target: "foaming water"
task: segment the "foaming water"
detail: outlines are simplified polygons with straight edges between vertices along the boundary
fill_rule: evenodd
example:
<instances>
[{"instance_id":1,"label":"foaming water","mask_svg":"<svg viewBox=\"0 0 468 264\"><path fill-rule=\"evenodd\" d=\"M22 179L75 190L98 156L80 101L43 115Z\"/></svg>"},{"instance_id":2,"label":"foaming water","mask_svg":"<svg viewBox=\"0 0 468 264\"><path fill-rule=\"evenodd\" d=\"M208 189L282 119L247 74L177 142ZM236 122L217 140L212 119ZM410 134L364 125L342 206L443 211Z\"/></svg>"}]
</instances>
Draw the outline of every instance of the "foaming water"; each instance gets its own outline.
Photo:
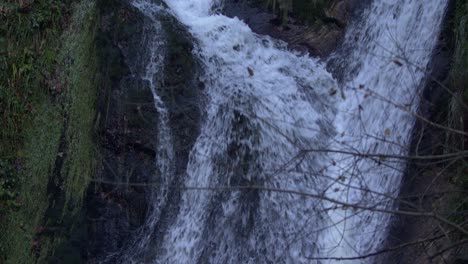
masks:
<instances>
[{"instance_id":1,"label":"foaming water","mask_svg":"<svg viewBox=\"0 0 468 264\"><path fill-rule=\"evenodd\" d=\"M163 240L156 256L148 261L159 263L335 263L334 258L345 258L370 253L380 246L386 235L386 228L390 220L388 215L361 209L366 206L381 209L393 207L392 198L397 196L404 163L399 160L379 157L373 154L406 155L409 137L415 118L408 113L418 107L418 92L433 48L444 12L446 0L423 1L375 0L363 15L363 22L352 25L347 34L345 46L352 47L352 52L337 52L333 59L343 65L343 81L339 84L318 60L289 50L283 42L255 34L243 21L213 13L211 8L220 2L211 0L165 0L168 9L152 4L150 0L139 0L134 3L146 16L156 18L160 12L169 12L188 28L196 41L194 53L203 66L205 90L208 101L200 134L191 152L184 181L178 216L160 238L149 237L158 218L158 209L171 201L164 198L170 183L168 178L172 171L173 151L167 113L152 84L156 107L161 116L157 165L162 175L161 195L155 196L153 207L138 241L126 255L135 262L139 263L135 256L150 250L151 239ZM151 84L160 72L150 63L144 76ZM151 48L151 61L158 61L159 48L158 44ZM264 189L238 189L257 185ZM297 193L272 191L277 189L292 190ZM363 259L348 262L363 263ZM349 155L342 152L356 153L360 155Z\"/></svg>"},{"instance_id":2,"label":"foaming water","mask_svg":"<svg viewBox=\"0 0 468 264\"><path fill-rule=\"evenodd\" d=\"M329 93L338 86L331 76L316 59L299 55L287 50L284 44L270 38L254 34L247 25L240 20L210 13L211 1L166 1L168 5L178 19L187 26L199 43L195 53L204 64L206 73L207 95L210 100L207 109L207 117L190 157L185 186L246 186L257 185L269 188L286 188L305 191L320 190L325 180L315 175L318 157L301 155L301 150L311 145L324 147L333 132L331 124L336 112L335 107L337 98ZM323 213L320 201L284 193L252 191L239 191L223 192L186 190L183 195L179 216L164 238L163 253L157 261L164 263L254 263L283 262L292 263L309 262L307 257L316 254L317 228ZM311 233L303 237L304 232Z\"/></svg>"},{"instance_id":3,"label":"foaming water","mask_svg":"<svg viewBox=\"0 0 468 264\"><path fill-rule=\"evenodd\" d=\"M436 43L441 22L445 12L446 0L423 1L411 0L375 0L362 16L364 20L353 25L347 32L344 47L352 47L351 53L342 51L334 55L344 66L344 79L342 87L346 99L338 105L339 112L334 123L338 135L332 148L354 153L379 155L365 158L341 154L332 154L329 158L337 163L329 172L341 181L331 186L327 195L350 204L358 204L381 209L392 208L393 198L398 196L401 178L405 165L404 159L388 158L392 156L404 156L409 154L409 141L415 118L414 114L418 109L420 92L426 72L426 68ZM339 221L336 228L327 229L320 237L321 244L329 248L331 256L356 256L368 254L376 250L386 238L390 215L376 212L372 210L335 210L330 212L330 221ZM356 188L344 188L344 184ZM340 221L346 217L349 221Z\"/></svg>"}]
</instances>

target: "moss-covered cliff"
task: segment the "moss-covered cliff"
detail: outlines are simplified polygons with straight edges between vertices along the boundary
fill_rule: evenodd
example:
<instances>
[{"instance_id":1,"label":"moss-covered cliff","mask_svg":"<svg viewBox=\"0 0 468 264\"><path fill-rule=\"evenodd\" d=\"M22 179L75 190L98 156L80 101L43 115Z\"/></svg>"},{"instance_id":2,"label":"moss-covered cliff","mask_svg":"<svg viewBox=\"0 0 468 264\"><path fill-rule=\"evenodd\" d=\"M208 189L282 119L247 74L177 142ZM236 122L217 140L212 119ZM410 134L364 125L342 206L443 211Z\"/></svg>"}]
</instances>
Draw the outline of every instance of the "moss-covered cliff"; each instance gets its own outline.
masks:
<instances>
[{"instance_id":1,"label":"moss-covered cliff","mask_svg":"<svg viewBox=\"0 0 468 264\"><path fill-rule=\"evenodd\" d=\"M2 164L0 192L14 192L14 195L2 195L0 203L0 224L2 231L0 237L0 253L2 261L6 263L23 263L46 262L60 244L70 239L68 235L70 230L80 227L74 225L80 210L83 198L97 161L92 135L99 76L97 70L98 64L95 47L96 19L96 2L91 0L74 1L40 0L32 1L8 1L0 6L2 21L7 22L1 25L2 40L5 45L0 56L2 69L0 79L0 121L2 126L0 157Z\"/></svg>"}]
</instances>

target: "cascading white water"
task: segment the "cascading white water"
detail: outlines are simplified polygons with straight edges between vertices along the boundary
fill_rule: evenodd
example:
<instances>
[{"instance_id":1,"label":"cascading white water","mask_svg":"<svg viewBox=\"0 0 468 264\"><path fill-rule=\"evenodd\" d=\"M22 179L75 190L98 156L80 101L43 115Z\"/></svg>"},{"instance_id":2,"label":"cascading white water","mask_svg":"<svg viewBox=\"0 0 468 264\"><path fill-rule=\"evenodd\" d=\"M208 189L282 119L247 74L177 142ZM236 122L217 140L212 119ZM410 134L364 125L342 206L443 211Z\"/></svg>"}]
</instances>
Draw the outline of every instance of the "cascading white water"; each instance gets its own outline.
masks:
<instances>
[{"instance_id":1,"label":"cascading white water","mask_svg":"<svg viewBox=\"0 0 468 264\"><path fill-rule=\"evenodd\" d=\"M191 32L199 42L196 54L204 63L206 92L210 100L201 133L190 156L185 183L186 186L240 186L259 185L275 188L291 188L304 191L320 189L326 180L312 175L318 165L315 157L300 157L301 149L311 145L324 147L331 134L331 123L335 113L336 98L329 93L337 85L331 76L317 60L292 53L279 43L267 37L255 35L241 20L210 14L211 1L166 1L178 19L189 27ZM321 218L320 202L295 195L272 192L229 192L191 191L184 191L178 217L164 237L162 253L158 261L162 263L203 263L308 262L307 257L316 254L316 232L311 232L319 226L313 224ZM307 237L298 237L304 232L310 232Z\"/></svg>"},{"instance_id":2,"label":"cascading white water","mask_svg":"<svg viewBox=\"0 0 468 264\"><path fill-rule=\"evenodd\" d=\"M352 52L335 54L344 66L344 79L342 87L346 99L339 104L337 117L334 123L338 135L331 148L354 153L404 156L408 154L410 135L415 119L413 113L417 111L422 81L426 73L426 68L436 43L441 22L445 12L447 0L422 1L416 0L374 0L371 5L363 14L363 21L352 26L347 33L344 47L352 47ZM405 165L404 160L379 157L366 158L343 154L333 154L328 157L338 165L330 169L329 174L340 181L330 186L327 196L352 204L357 203L382 209L392 207L393 198L398 196L401 178ZM368 254L376 250L387 236L386 227L389 221L390 215L373 211L341 209L330 211L330 221L338 222L335 228L328 229L319 237L324 248L330 248L329 256L340 257L350 257ZM356 188L345 188L350 185Z\"/></svg>"},{"instance_id":3,"label":"cascading white water","mask_svg":"<svg viewBox=\"0 0 468 264\"><path fill-rule=\"evenodd\" d=\"M353 47L351 54L335 54L335 60L345 64L343 85L338 84L318 60L288 50L284 43L253 33L247 25L238 19L211 13L215 0L165 0L170 12L182 23L187 26L197 42L194 54L201 60L205 73L206 95L209 99L201 132L191 152L184 183L185 187L259 186L263 188L292 190L319 196L325 196L346 204L385 208L393 206L386 196L396 196L404 164L390 159L371 159L324 151L329 150L349 151L354 153L406 155L410 131L414 122L413 117L393 104L408 106L411 112L418 106L417 94L424 74L420 69L426 67L433 49L447 0L422 1L410 0L375 0L365 12L363 23L357 23L347 32L346 45ZM183 192L178 216L162 238L162 245L155 263L318 263L317 258L330 258L351 257L368 253L377 248L385 237L389 216L381 213L352 209L331 202L296 194L263 190L220 190L216 191L187 189ZM157 7L148 0L138 0L137 6L155 11ZM155 214L149 216L148 223L157 218ZM321 263L334 263L332 258Z\"/></svg>"},{"instance_id":4,"label":"cascading white water","mask_svg":"<svg viewBox=\"0 0 468 264\"><path fill-rule=\"evenodd\" d=\"M160 36L163 30L161 24L158 19L163 7L151 3L143 0L135 0L132 4L142 12L149 20L145 23L143 31L144 37L144 41L147 49L141 51L146 58L141 61L135 61L136 66L132 67L132 74L146 83L152 92L155 108L158 114L158 118L156 139L156 156L155 163L156 171L154 179L149 179L150 181L159 182L158 186L153 192L148 215L146 221L140 229L136 241L131 241L121 263L138 263L141 255L147 255L147 251L152 251L152 243L154 230L161 213L161 209L168 203L167 196L169 187L172 183L172 179L171 175L175 174L175 168L174 161L175 157L173 139L172 133L169 124L169 113L163 101L157 91L163 78L165 50L166 44ZM107 259L113 261L114 254ZM135 58L128 58L131 62Z\"/></svg>"}]
</instances>

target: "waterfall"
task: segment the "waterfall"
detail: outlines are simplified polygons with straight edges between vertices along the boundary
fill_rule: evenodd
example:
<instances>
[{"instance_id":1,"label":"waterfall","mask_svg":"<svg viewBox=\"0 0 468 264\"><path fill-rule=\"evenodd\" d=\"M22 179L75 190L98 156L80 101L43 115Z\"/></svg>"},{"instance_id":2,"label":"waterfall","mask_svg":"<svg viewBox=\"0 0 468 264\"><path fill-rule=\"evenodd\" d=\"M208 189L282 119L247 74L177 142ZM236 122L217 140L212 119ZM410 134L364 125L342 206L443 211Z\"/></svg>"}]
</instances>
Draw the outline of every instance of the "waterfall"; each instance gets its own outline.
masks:
<instances>
[{"instance_id":1,"label":"waterfall","mask_svg":"<svg viewBox=\"0 0 468 264\"><path fill-rule=\"evenodd\" d=\"M383 155L370 158L355 157L343 154L336 154L329 157L335 164L331 173L333 177L343 179L329 187L328 195L346 202L364 204L382 209L391 208L393 200L398 196L401 178L405 165L404 160L388 157L409 155L410 133L413 127L426 72L426 68L439 35L439 30L448 0L421 1L415 0L374 0L369 8L363 12L363 20L351 26L347 33L343 50L334 55L344 71L342 86L346 99L340 103L334 125L338 135L335 139L332 148L355 153ZM330 212L330 221L345 219L353 215L348 221L342 221L337 224L337 228L329 229L320 237L324 247L332 246L331 255L336 257L341 256L357 256L376 251L386 237L386 229L390 215L371 211L341 210Z\"/></svg>"},{"instance_id":2,"label":"waterfall","mask_svg":"<svg viewBox=\"0 0 468 264\"><path fill-rule=\"evenodd\" d=\"M336 263L333 258L352 257L370 253L382 245L390 218L388 214L367 210L366 207L382 210L393 208L392 198L396 197L405 163L394 157L407 155L410 134L415 119L411 112L416 111L426 67L436 42L447 0L422 1L412 0L375 0L364 12L361 20L350 26L342 49L333 54L328 68L337 67L342 77L338 82L327 69L327 62L290 50L284 42L256 34L241 20L224 16L212 10L221 2L214 0L165 0L166 8L146 0L138 0L133 3L148 16L155 18L162 12L168 12L188 28L195 41L194 56L199 59L204 71L203 80L207 102L200 133L190 154L177 216L160 238L147 236L158 217L158 207L171 202L158 195L137 243L125 253L127 261L147 263L148 259L137 259L146 250L158 251L153 263ZM170 183L174 151L170 147L171 136L164 104L159 98L152 81L161 71L156 68L159 43L150 50L151 59L142 78L150 82L163 129L157 134L160 144L157 165L164 183L156 192L166 193ZM149 249L150 239L162 239L159 249ZM363 263L364 260L351 260L346 263Z\"/></svg>"}]
</instances>

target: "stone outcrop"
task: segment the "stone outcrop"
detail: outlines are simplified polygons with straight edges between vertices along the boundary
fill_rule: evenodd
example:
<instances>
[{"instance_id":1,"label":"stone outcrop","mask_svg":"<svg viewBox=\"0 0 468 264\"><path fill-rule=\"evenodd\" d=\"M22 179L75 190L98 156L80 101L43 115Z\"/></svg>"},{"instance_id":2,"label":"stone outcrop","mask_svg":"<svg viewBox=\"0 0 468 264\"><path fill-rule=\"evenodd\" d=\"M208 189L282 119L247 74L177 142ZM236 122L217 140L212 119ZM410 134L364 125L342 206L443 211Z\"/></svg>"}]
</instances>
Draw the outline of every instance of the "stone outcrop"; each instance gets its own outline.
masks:
<instances>
[{"instance_id":1,"label":"stone outcrop","mask_svg":"<svg viewBox=\"0 0 468 264\"><path fill-rule=\"evenodd\" d=\"M189 34L174 18L167 16L160 20L162 31L157 33L152 26L155 22L125 0L102 0L99 28L100 32L97 43L101 57L101 67L100 72L103 77L101 84L96 121L97 133L102 164L96 174L97 180L89 188L86 207L89 242L87 248L87 257L89 262L100 261L107 263L115 263L134 241L137 230L144 224L154 198L162 194L154 193L161 179L156 165L158 128L160 114L156 108L149 82L143 79L151 57L149 53L153 35L167 43L160 51L163 58L163 72L158 72L156 90L159 97L163 100L169 115L169 124L172 134L175 153L175 175L167 175L176 187L179 179L185 171L189 153L197 136L200 115L198 98L201 88L198 82L199 67L192 54L192 41ZM176 201L161 209L160 220L155 225L154 236L159 236L175 212ZM179 189L173 188L166 194L171 201L179 200ZM151 239L157 243L158 239Z\"/></svg>"},{"instance_id":2,"label":"stone outcrop","mask_svg":"<svg viewBox=\"0 0 468 264\"><path fill-rule=\"evenodd\" d=\"M361 4L366 1L350 0L336 0L334 1L333 1L329 8L325 10L325 14L326 18L331 19L332 19L338 24L341 26L345 26L349 23L351 18L352 18L355 11L359 4Z\"/></svg>"},{"instance_id":3,"label":"stone outcrop","mask_svg":"<svg viewBox=\"0 0 468 264\"><path fill-rule=\"evenodd\" d=\"M254 32L261 34L268 35L287 42L292 49L307 52L314 56L325 57L335 50L340 43L344 35L346 27L359 9L369 1L347 0L334 0L324 12L325 16L311 24L299 21L292 14L286 25L279 25L277 15L269 11L265 5L255 5L245 4L238 0L228 0L223 9L224 14L231 17L237 17L245 22L251 27Z\"/></svg>"}]
</instances>

